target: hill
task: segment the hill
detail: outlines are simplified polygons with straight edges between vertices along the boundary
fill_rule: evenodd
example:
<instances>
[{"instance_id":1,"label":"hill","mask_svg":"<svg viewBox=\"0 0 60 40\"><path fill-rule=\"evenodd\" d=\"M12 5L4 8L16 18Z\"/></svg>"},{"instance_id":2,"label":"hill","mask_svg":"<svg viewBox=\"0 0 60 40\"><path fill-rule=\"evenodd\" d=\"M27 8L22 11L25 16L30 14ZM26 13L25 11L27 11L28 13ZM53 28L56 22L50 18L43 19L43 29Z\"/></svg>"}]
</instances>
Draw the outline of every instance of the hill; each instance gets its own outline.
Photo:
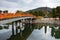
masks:
<instances>
[{"instance_id":1,"label":"hill","mask_svg":"<svg viewBox=\"0 0 60 40\"><path fill-rule=\"evenodd\" d=\"M40 7L35 9L34 9L26 11L26 12L35 11L40 11L38 10L46 11L46 9L49 13L52 9L53 8L45 7Z\"/></svg>"}]
</instances>

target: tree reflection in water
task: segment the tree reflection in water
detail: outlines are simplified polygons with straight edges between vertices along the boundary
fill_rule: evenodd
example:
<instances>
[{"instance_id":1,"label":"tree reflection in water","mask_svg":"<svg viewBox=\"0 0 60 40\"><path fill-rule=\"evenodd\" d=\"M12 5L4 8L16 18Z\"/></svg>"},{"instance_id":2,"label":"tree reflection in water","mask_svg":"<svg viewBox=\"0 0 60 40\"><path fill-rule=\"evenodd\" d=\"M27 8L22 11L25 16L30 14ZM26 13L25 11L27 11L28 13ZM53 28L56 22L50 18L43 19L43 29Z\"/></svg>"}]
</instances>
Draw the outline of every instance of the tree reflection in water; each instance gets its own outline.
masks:
<instances>
[{"instance_id":1,"label":"tree reflection in water","mask_svg":"<svg viewBox=\"0 0 60 40\"><path fill-rule=\"evenodd\" d=\"M51 29L51 34L52 38L53 36L57 39L60 39L60 27L57 29L56 30L53 26Z\"/></svg>"},{"instance_id":2,"label":"tree reflection in water","mask_svg":"<svg viewBox=\"0 0 60 40\"><path fill-rule=\"evenodd\" d=\"M60 39L60 25L59 26L56 26L51 24L39 24L37 27L38 27L38 29L41 29L44 26L44 32L45 32L45 35L47 33L47 27L48 27L48 25L49 25L49 28L51 28L51 36L56 38L56 39ZM39 27L38 26L39 26Z\"/></svg>"},{"instance_id":3,"label":"tree reflection in water","mask_svg":"<svg viewBox=\"0 0 60 40\"><path fill-rule=\"evenodd\" d=\"M1 25L0 28L1 31L3 29Z\"/></svg>"}]
</instances>

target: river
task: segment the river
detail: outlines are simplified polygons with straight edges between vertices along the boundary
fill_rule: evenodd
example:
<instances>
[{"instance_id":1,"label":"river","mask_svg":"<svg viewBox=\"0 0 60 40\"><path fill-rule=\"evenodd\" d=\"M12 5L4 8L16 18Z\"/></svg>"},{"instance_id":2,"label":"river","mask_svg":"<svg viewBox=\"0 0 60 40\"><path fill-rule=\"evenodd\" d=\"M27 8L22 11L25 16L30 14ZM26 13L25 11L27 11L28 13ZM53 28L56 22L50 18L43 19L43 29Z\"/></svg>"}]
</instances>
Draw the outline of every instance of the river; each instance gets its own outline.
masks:
<instances>
[{"instance_id":1,"label":"river","mask_svg":"<svg viewBox=\"0 0 60 40\"><path fill-rule=\"evenodd\" d=\"M0 40L60 40L60 26L58 25L46 24L31 24L33 25L29 24L25 24L24 28L25 27L26 27L22 32L22 33L18 31L17 35L15 32L13 36L12 34L12 25L9 25L9 28L5 29L3 26L1 30L0 28ZM14 27L14 32L16 28L15 29L15 24ZM27 26L30 25L29 27ZM32 25L32 29L31 27ZM18 28L18 30L19 30L19 29Z\"/></svg>"}]
</instances>

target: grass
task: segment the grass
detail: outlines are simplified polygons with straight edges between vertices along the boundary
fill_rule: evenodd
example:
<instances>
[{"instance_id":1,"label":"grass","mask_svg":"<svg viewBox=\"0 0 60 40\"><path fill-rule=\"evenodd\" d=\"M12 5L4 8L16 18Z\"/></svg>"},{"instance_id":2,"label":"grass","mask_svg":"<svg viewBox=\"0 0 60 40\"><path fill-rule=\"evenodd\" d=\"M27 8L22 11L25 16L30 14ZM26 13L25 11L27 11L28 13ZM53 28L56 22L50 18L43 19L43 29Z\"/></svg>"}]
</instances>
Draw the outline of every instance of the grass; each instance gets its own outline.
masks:
<instances>
[{"instance_id":1,"label":"grass","mask_svg":"<svg viewBox=\"0 0 60 40\"><path fill-rule=\"evenodd\" d=\"M38 16L38 19L42 20L40 19L44 18L42 16Z\"/></svg>"}]
</instances>

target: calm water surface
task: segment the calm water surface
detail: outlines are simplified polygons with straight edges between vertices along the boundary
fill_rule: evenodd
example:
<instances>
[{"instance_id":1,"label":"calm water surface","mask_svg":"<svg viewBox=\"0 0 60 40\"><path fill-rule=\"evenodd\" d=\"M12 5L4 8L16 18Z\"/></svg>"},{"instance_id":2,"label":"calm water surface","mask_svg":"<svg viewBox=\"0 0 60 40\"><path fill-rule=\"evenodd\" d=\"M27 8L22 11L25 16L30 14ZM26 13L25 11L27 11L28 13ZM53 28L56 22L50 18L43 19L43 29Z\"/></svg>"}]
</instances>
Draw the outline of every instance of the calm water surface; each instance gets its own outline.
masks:
<instances>
[{"instance_id":1,"label":"calm water surface","mask_svg":"<svg viewBox=\"0 0 60 40\"><path fill-rule=\"evenodd\" d=\"M15 31L17 31L15 30L15 25L14 25L14 31L15 32L14 35L12 35L12 29L11 29L12 27L11 27L12 25L9 25L9 28L8 29L6 29L3 26L2 29L0 29L0 40L60 40L60 26L57 25L49 25L47 24L47 25L44 24L43 26L42 24L33 24L33 25L29 25L29 27L28 27L28 24L25 24L25 26L26 28L22 32L18 31L18 34L17 35ZM32 28L31 28L32 27ZM19 29L18 29L19 30Z\"/></svg>"}]
</instances>

